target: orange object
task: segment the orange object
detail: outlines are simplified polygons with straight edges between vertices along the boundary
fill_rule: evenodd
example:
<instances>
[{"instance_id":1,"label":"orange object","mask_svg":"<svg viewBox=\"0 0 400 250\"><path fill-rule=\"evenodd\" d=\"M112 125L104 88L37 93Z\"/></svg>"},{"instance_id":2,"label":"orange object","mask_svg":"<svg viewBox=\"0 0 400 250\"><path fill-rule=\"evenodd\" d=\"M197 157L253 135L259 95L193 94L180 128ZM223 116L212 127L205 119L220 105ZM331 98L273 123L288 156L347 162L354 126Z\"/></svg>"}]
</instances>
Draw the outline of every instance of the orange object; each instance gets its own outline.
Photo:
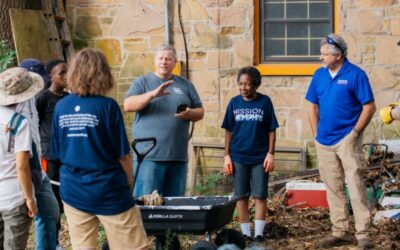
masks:
<instances>
[{"instance_id":1,"label":"orange object","mask_svg":"<svg viewBox=\"0 0 400 250\"><path fill-rule=\"evenodd\" d=\"M48 165L48 161L46 159L42 158L41 159L42 170L47 173Z\"/></svg>"}]
</instances>

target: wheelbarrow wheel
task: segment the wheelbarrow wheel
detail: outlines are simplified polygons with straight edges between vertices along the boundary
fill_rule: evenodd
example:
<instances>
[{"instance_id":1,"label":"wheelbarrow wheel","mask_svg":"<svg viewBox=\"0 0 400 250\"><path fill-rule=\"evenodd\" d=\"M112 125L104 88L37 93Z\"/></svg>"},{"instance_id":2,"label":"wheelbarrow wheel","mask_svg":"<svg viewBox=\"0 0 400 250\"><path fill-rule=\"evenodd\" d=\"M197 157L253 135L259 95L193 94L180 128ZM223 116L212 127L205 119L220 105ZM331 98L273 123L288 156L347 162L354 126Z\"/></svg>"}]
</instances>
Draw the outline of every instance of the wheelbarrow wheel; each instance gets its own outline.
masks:
<instances>
[{"instance_id":1,"label":"wheelbarrow wheel","mask_svg":"<svg viewBox=\"0 0 400 250\"><path fill-rule=\"evenodd\" d=\"M246 245L246 242L241 232L238 231L233 229L223 229L222 231L218 232L215 239L215 243L217 246L221 246L225 244L233 244L240 248L241 249L245 249Z\"/></svg>"},{"instance_id":2,"label":"wheelbarrow wheel","mask_svg":"<svg viewBox=\"0 0 400 250\"><path fill-rule=\"evenodd\" d=\"M180 246L179 238L176 236L172 236L170 241L167 240L167 237L163 236L156 236L156 250L179 250L181 249Z\"/></svg>"},{"instance_id":3,"label":"wheelbarrow wheel","mask_svg":"<svg viewBox=\"0 0 400 250\"><path fill-rule=\"evenodd\" d=\"M218 248L216 244L212 242L208 241L199 241L193 245L192 250L216 250Z\"/></svg>"}]
</instances>

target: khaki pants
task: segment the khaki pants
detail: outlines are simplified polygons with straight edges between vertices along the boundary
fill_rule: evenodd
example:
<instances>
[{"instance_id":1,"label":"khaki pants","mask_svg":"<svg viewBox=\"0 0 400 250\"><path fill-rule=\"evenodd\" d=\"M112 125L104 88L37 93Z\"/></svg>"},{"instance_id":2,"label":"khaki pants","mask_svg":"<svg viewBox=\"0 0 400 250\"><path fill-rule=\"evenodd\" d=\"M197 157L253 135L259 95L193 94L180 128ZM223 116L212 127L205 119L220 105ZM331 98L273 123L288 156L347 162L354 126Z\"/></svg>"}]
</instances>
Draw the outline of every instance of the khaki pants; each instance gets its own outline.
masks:
<instances>
[{"instance_id":1,"label":"khaki pants","mask_svg":"<svg viewBox=\"0 0 400 250\"><path fill-rule=\"evenodd\" d=\"M74 208L64 203L64 212L67 219L71 243L74 250L83 250L96 249L96 242L98 234L98 226L100 222L104 227L109 245L111 250L148 250L147 237L143 225L140 212L138 207L134 207L120 214L107 216L103 215L97 215L89 214Z\"/></svg>"},{"instance_id":2,"label":"khaki pants","mask_svg":"<svg viewBox=\"0 0 400 250\"><path fill-rule=\"evenodd\" d=\"M368 231L371 225L371 215L367 200L363 175L366 164L363 158L361 143L362 135L359 136L353 131L335 145L331 146L326 146L316 142L316 147L320 174L325 184L327 191L327 199L330 210L330 219L332 223L332 235L341 238L347 238L349 235L349 216L346 202L345 191L345 178L350 195L350 199L355 219L356 237L360 239L369 237Z\"/></svg>"},{"instance_id":3,"label":"khaki pants","mask_svg":"<svg viewBox=\"0 0 400 250\"><path fill-rule=\"evenodd\" d=\"M26 246L29 235L29 230L32 219L28 215L28 209L25 203L9 211L0 212L0 250L25 250Z\"/></svg>"}]
</instances>

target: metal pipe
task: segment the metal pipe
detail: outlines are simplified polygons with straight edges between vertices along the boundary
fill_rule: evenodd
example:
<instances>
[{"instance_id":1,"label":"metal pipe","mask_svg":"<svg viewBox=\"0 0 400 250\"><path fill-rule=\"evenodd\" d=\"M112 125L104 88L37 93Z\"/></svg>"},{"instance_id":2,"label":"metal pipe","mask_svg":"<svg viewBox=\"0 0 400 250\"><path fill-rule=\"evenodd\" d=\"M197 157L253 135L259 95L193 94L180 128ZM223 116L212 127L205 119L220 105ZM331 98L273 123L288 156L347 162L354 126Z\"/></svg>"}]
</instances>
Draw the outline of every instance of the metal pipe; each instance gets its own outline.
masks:
<instances>
[{"instance_id":1,"label":"metal pipe","mask_svg":"<svg viewBox=\"0 0 400 250\"><path fill-rule=\"evenodd\" d=\"M169 0L164 0L165 14L164 12L165 22L165 44L171 45L170 44L170 30L169 13Z\"/></svg>"}]
</instances>

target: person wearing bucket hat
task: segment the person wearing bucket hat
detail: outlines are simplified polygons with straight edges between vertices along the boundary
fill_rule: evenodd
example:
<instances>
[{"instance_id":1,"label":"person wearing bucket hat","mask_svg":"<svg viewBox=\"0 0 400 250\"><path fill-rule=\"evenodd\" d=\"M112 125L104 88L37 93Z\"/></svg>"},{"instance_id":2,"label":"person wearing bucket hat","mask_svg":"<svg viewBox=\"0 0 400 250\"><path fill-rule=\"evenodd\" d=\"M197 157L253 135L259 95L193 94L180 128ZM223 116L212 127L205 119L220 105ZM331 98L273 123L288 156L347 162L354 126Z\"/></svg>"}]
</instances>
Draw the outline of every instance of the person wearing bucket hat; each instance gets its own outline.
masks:
<instances>
[{"instance_id":1,"label":"person wearing bucket hat","mask_svg":"<svg viewBox=\"0 0 400 250\"><path fill-rule=\"evenodd\" d=\"M36 202L34 196L34 191L29 160L30 156L33 154L32 145L32 136L29 127L29 122L22 116L16 112L17 105L30 99L43 89L44 83L42 78L38 74L29 72L25 69L17 67L6 70L0 74L0 181L0 209L1 227L0 235L5 249L25 249L29 233L29 228L32 218L37 212Z\"/></svg>"}]
</instances>

